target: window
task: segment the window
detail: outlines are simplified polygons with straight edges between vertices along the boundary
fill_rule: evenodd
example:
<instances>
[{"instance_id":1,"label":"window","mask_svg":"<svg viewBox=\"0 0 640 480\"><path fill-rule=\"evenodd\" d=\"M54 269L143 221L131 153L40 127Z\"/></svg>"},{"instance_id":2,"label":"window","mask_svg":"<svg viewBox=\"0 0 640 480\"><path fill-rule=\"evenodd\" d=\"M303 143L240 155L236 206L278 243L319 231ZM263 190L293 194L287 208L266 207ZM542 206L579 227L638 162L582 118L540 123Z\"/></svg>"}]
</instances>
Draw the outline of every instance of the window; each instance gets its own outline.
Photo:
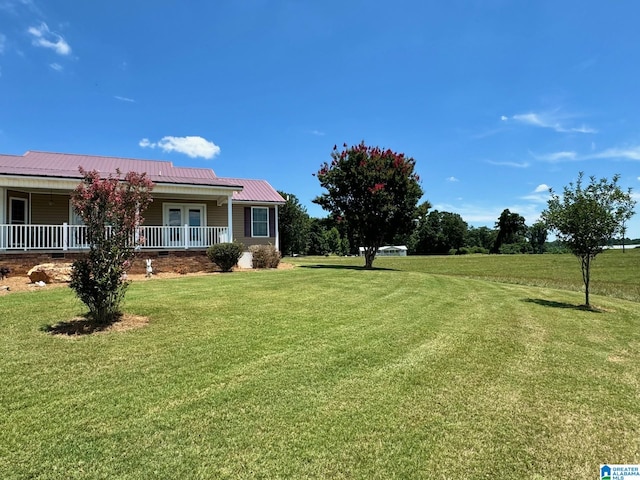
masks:
<instances>
[{"instance_id":1,"label":"window","mask_svg":"<svg viewBox=\"0 0 640 480\"><path fill-rule=\"evenodd\" d=\"M252 237L269 237L269 209L265 207L252 207Z\"/></svg>"}]
</instances>

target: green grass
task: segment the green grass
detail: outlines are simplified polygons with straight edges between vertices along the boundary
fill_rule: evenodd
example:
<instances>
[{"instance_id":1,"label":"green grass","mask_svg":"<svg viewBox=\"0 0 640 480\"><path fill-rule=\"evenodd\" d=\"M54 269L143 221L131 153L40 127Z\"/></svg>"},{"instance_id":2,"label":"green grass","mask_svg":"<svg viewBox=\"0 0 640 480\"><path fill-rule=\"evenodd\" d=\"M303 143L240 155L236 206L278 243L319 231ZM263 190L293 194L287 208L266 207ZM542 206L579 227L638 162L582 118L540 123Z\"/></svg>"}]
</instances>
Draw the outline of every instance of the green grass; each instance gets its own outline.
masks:
<instances>
[{"instance_id":1,"label":"green grass","mask_svg":"<svg viewBox=\"0 0 640 480\"><path fill-rule=\"evenodd\" d=\"M535 286L550 287L575 291L584 291L579 260L575 256L568 254L561 255L488 255L393 257L378 257L374 262L374 268L389 268L404 271L421 272ZM640 302L640 248L628 250L624 253L619 250L606 251L597 256L592 266L591 283L591 293ZM335 257L301 257L285 260L298 265L309 266L318 265L364 266L364 259L357 257Z\"/></svg>"},{"instance_id":2,"label":"green grass","mask_svg":"<svg viewBox=\"0 0 640 480\"><path fill-rule=\"evenodd\" d=\"M595 478L600 463L640 463L640 310L637 303L605 296L593 296L602 313L579 310L580 292L502 283L445 275L445 259L378 259L374 265L390 269L365 271L328 259L336 268L308 268L147 281L133 284L127 296L126 312L151 317L151 323L143 329L73 338L52 337L40 328L84 312L68 288L20 293L0 297L0 479L321 478L403 479L420 478Z\"/></svg>"}]
</instances>

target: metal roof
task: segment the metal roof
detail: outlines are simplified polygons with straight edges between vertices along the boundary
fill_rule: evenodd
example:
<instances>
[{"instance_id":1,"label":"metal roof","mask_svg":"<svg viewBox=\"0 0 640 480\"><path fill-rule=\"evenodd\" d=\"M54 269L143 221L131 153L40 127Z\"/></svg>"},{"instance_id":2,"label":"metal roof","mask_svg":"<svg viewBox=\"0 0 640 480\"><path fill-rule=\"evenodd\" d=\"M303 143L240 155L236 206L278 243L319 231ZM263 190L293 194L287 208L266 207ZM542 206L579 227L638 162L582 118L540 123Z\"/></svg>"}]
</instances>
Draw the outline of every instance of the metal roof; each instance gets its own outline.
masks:
<instances>
[{"instance_id":1,"label":"metal roof","mask_svg":"<svg viewBox=\"0 0 640 480\"><path fill-rule=\"evenodd\" d=\"M70 178L82 178L79 169L80 165L87 171L95 170L107 177L110 174L115 175L118 168L123 174L130 171L143 172L155 183L224 187L234 190L233 199L244 201L285 203L283 199L266 181L224 178L217 177L212 169L202 168L176 167L169 161L146 160L103 156L30 151L21 156L0 154L0 175L7 175Z\"/></svg>"},{"instance_id":2,"label":"metal roof","mask_svg":"<svg viewBox=\"0 0 640 480\"><path fill-rule=\"evenodd\" d=\"M244 187L242 191L238 192L234 192L232 200L242 202L259 201L273 203L285 203L285 199L265 180L246 179L238 179L234 178L228 180L239 183Z\"/></svg>"}]
</instances>

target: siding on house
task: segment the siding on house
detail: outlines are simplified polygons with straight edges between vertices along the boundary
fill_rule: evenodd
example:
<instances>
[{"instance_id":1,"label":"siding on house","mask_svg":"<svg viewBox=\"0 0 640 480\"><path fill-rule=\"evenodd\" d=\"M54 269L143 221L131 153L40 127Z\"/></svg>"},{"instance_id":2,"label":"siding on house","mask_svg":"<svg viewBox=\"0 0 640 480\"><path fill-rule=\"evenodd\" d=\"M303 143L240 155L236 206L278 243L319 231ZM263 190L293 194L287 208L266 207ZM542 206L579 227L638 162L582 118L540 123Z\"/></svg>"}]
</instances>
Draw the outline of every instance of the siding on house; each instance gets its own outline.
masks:
<instances>
[{"instance_id":1,"label":"siding on house","mask_svg":"<svg viewBox=\"0 0 640 480\"><path fill-rule=\"evenodd\" d=\"M274 232L270 232L270 237L249 237L245 236L245 208L251 206L244 204L234 204L232 209L233 223L233 240L240 242L247 248L251 245L266 245L270 244L275 245L276 240ZM256 204L255 206L274 208L272 205L264 205Z\"/></svg>"},{"instance_id":2,"label":"siding on house","mask_svg":"<svg viewBox=\"0 0 640 480\"><path fill-rule=\"evenodd\" d=\"M41 225L60 225L69 221L70 211L70 195L34 194L31 195L31 223Z\"/></svg>"}]
</instances>

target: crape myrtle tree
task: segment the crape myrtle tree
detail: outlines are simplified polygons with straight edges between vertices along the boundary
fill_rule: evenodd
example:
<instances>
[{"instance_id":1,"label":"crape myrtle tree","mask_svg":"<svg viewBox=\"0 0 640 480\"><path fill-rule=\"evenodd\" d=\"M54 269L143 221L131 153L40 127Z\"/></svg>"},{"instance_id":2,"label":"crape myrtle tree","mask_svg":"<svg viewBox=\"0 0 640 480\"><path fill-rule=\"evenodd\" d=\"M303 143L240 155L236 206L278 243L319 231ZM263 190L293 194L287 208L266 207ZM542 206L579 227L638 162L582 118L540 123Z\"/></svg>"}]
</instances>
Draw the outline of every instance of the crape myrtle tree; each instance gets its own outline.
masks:
<instances>
[{"instance_id":1,"label":"crape myrtle tree","mask_svg":"<svg viewBox=\"0 0 640 480\"><path fill-rule=\"evenodd\" d=\"M423 193L419 183L419 177L415 171L415 160L400 153L375 147L369 147L363 141L358 145L348 147L344 143L344 150L340 151L334 146L331 163L325 162L316 174L322 187L328 191L312 200L331 213L335 218L345 222L356 247L361 245L364 249L365 268L371 268L378 248L392 241L396 235L410 233L413 228L417 202Z\"/></svg>"},{"instance_id":2,"label":"crape myrtle tree","mask_svg":"<svg viewBox=\"0 0 640 480\"><path fill-rule=\"evenodd\" d=\"M79 171L83 176L82 181L71 194L71 203L76 214L82 219L85 226L89 251L87 256L76 260L73 264L70 286L83 303L89 308L89 319L96 324L108 324L116 321L121 314L120 305L128 285L124 275L131 264L136 252L136 247L145 241L138 234L138 228L143 222L142 214L150 203L153 184L144 173L129 172L124 177L124 181L120 181L121 172L116 169L116 177L111 175L102 179L97 171L86 172L81 166Z\"/></svg>"},{"instance_id":3,"label":"crape myrtle tree","mask_svg":"<svg viewBox=\"0 0 640 480\"><path fill-rule=\"evenodd\" d=\"M570 251L580 259L585 292L585 305L589 307L590 270L592 262L614 235L619 234L624 224L634 213L635 202L632 198L630 189L625 192L618 186L619 175L614 175L610 182L606 177L598 180L592 175L587 186L583 184L584 175L581 171L576 182L564 187L563 195L559 196L550 189L551 196L546 210L542 212L542 217L549 229L555 232L559 240L563 241Z\"/></svg>"}]
</instances>

